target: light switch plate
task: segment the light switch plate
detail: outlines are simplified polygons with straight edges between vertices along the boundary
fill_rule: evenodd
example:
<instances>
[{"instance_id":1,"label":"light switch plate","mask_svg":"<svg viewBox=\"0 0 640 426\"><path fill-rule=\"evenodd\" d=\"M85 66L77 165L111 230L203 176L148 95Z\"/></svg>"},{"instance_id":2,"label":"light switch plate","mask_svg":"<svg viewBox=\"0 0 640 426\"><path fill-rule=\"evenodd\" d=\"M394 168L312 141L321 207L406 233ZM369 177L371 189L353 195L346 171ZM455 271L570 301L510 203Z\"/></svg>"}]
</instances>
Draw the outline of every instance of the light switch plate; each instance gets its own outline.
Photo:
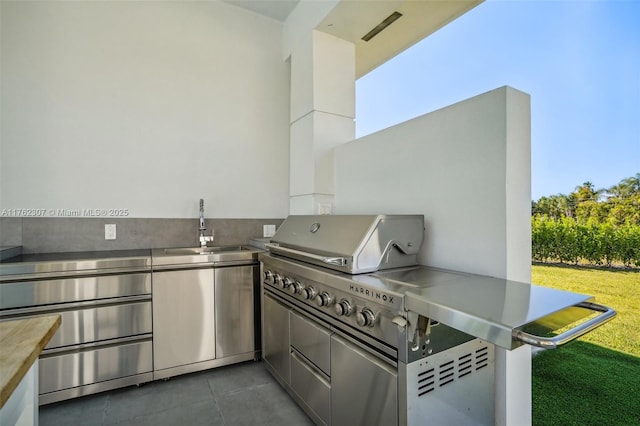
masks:
<instances>
[{"instance_id":1,"label":"light switch plate","mask_svg":"<svg viewBox=\"0 0 640 426\"><path fill-rule=\"evenodd\" d=\"M263 237L271 237L275 234L276 230L276 226L274 225L263 225Z\"/></svg>"},{"instance_id":2,"label":"light switch plate","mask_svg":"<svg viewBox=\"0 0 640 426\"><path fill-rule=\"evenodd\" d=\"M105 224L105 240L115 240L116 238L116 224Z\"/></svg>"}]
</instances>

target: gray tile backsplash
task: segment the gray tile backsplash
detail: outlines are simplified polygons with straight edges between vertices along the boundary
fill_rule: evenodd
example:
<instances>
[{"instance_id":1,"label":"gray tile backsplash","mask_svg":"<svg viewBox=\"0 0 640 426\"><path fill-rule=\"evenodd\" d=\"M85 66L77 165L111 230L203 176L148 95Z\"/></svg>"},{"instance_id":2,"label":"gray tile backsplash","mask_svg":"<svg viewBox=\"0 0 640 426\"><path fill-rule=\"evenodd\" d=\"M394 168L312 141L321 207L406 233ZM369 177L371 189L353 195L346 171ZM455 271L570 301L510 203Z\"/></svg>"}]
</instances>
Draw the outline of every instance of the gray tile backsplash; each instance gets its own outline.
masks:
<instances>
[{"instance_id":1,"label":"gray tile backsplash","mask_svg":"<svg viewBox=\"0 0 640 426\"><path fill-rule=\"evenodd\" d=\"M39 253L104 250L137 249L172 247L189 247L198 245L198 219L162 219L152 218L148 219L134 218L111 219L93 218L0 218L0 246L23 245L23 253ZM246 244L251 238L263 236L263 225L271 224L280 225L284 219L206 219L207 235L214 231L214 245L233 245ZM116 240L105 240L104 224L116 224Z\"/></svg>"},{"instance_id":2,"label":"gray tile backsplash","mask_svg":"<svg viewBox=\"0 0 640 426\"><path fill-rule=\"evenodd\" d=\"M12 218L0 218L0 246L17 246L22 245L22 218Z\"/></svg>"}]
</instances>

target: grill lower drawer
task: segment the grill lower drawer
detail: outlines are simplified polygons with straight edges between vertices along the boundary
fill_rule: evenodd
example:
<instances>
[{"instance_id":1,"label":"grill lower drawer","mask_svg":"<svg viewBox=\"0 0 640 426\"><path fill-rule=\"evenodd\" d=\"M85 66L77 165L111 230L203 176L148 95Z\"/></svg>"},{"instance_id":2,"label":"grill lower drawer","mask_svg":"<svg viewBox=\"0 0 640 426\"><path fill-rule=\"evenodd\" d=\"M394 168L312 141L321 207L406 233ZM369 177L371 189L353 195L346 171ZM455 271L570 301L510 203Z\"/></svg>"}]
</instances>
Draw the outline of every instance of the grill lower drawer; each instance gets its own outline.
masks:
<instances>
[{"instance_id":1,"label":"grill lower drawer","mask_svg":"<svg viewBox=\"0 0 640 426\"><path fill-rule=\"evenodd\" d=\"M43 355L40 359L39 378L40 394L86 385L152 371L152 343L150 339L146 341L109 346L95 347L47 356Z\"/></svg>"},{"instance_id":2,"label":"grill lower drawer","mask_svg":"<svg viewBox=\"0 0 640 426\"><path fill-rule=\"evenodd\" d=\"M291 346L293 347L319 368L323 372L329 376L331 375L331 364L330 360L331 356L331 336L329 331L323 327L309 320L294 312L290 312L291 340Z\"/></svg>"},{"instance_id":3,"label":"grill lower drawer","mask_svg":"<svg viewBox=\"0 0 640 426\"><path fill-rule=\"evenodd\" d=\"M293 351L291 354L291 387L298 395L322 420L326 425L331 424L331 387L329 382L307 365L303 359Z\"/></svg>"}]
</instances>

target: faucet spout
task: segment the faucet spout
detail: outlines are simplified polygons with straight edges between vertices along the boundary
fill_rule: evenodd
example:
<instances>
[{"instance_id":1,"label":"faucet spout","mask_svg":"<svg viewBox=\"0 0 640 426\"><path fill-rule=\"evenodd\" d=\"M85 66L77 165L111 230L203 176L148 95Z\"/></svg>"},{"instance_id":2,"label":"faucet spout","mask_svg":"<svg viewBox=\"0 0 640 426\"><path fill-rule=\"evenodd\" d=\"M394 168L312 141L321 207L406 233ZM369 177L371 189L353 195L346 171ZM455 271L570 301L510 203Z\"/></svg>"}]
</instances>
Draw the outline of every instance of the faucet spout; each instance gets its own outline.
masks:
<instances>
[{"instance_id":1,"label":"faucet spout","mask_svg":"<svg viewBox=\"0 0 640 426\"><path fill-rule=\"evenodd\" d=\"M200 198L199 203L199 241L202 248L207 247L207 242L213 242L214 237L213 236L213 230L210 236L205 235L206 226L205 228L204 205L204 200Z\"/></svg>"},{"instance_id":2,"label":"faucet spout","mask_svg":"<svg viewBox=\"0 0 640 426\"><path fill-rule=\"evenodd\" d=\"M206 229L205 225L204 212L204 200L200 198L199 203L199 229L201 236L204 236L204 232Z\"/></svg>"}]
</instances>

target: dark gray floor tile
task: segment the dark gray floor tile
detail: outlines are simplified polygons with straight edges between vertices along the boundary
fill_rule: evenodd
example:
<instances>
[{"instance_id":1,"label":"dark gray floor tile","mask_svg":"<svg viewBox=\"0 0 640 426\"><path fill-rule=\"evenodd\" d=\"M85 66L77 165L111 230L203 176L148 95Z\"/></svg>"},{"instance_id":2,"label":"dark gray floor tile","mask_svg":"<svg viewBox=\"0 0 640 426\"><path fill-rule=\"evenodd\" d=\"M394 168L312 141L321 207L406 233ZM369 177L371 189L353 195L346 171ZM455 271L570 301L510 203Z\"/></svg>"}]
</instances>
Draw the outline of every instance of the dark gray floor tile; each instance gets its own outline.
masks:
<instances>
[{"instance_id":1,"label":"dark gray floor tile","mask_svg":"<svg viewBox=\"0 0 640 426\"><path fill-rule=\"evenodd\" d=\"M101 393L103 394L92 395L43 406L39 407L39 422L40 426L62 426L73 425L84 426L101 425L107 404L108 397L108 393Z\"/></svg>"},{"instance_id":2,"label":"dark gray floor tile","mask_svg":"<svg viewBox=\"0 0 640 426\"><path fill-rule=\"evenodd\" d=\"M130 387L40 407L40 426L79 425L159 425L183 426L214 425L236 426L240 425L285 426L293 425L297 426L312 425L311 421L264 368L262 362L247 362L239 364L176 377L166 381L155 381L140 387Z\"/></svg>"},{"instance_id":3,"label":"dark gray floor tile","mask_svg":"<svg viewBox=\"0 0 640 426\"><path fill-rule=\"evenodd\" d=\"M215 395L220 395L238 390L266 384L274 381L261 362L256 362L250 361L240 364L232 365L212 370L208 374L208 379L209 385Z\"/></svg>"},{"instance_id":4,"label":"dark gray floor tile","mask_svg":"<svg viewBox=\"0 0 640 426\"><path fill-rule=\"evenodd\" d=\"M109 398L104 420L105 425L152 414L174 408L205 401L212 402L213 398L206 378L198 374L190 374L172 378L167 381L156 381L145 385L139 388L132 387L111 392Z\"/></svg>"},{"instance_id":5,"label":"dark gray floor tile","mask_svg":"<svg viewBox=\"0 0 640 426\"><path fill-rule=\"evenodd\" d=\"M286 392L276 383L269 383L231 392L216 395L216 401L226 425L240 426L245 425L278 426L293 425L300 426L313 424L307 415L294 403Z\"/></svg>"},{"instance_id":6,"label":"dark gray floor tile","mask_svg":"<svg viewBox=\"0 0 640 426\"><path fill-rule=\"evenodd\" d=\"M177 407L143 416L139 416L113 424L113 426L128 426L130 425L143 426L223 426L224 424L222 417L214 401L202 401Z\"/></svg>"}]
</instances>

